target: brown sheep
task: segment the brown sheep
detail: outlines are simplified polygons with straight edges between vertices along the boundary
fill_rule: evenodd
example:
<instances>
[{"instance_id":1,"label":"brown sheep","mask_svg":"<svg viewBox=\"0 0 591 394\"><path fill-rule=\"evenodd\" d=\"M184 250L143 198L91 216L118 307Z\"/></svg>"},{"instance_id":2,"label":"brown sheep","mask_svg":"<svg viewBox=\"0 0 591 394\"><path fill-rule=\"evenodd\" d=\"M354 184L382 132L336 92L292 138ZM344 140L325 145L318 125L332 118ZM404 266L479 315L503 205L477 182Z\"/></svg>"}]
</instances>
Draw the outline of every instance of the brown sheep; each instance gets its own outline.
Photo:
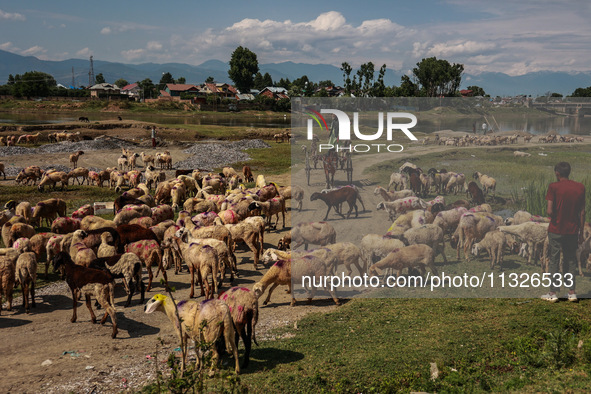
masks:
<instances>
[{"instance_id":1,"label":"brown sheep","mask_svg":"<svg viewBox=\"0 0 591 394\"><path fill-rule=\"evenodd\" d=\"M75 153L72 153L69 157L70 163L72 163L74 170L77 166L77 165L80 155L84 154L84 152L83 151L79 151Z\"/></svg>"},{"instance_id":2,"label":"brown sheep","mask_svg":"<svg viewBox=\"0 0 591 394\"><path fill-rule=\"evenodd\" d=\"M19 254L14 248L5 248L1 254L0 252L0 298L3 293L8 303L8 311L12 311L13 291L15 283L15 265ZM2 302L0 302L0 313L2 308Z\"/></svg>"},{"instance_id":3,"label":"brown sheep","mask_svg":"<svg viewBox=\"0 0 591 394\"><path fill-rule=\"evenodd\" d=\"M125 253L133 253L137 255L147 268L149 279L148 285L146 291L150 291L154 275L153 276L152 267L155 264L158 268L156 278L161 271L165 281L168 285L166 270L162 267L163 254L162 249L156 240L141 240L125 245Z\"/></svg>"}]
</instances>

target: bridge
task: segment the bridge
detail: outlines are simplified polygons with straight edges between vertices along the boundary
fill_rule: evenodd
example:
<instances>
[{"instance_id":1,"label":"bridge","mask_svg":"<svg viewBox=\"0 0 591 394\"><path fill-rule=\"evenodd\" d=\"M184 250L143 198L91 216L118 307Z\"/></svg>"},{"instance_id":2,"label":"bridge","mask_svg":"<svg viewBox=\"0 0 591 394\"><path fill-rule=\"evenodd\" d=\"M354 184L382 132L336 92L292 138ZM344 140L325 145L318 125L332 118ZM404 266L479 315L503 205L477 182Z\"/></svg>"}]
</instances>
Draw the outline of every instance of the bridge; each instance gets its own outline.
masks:
<instances>
[{"instance_id":1,"label":"bridge","mask_svg":"<svg viewBox=\"0 0 591 394\"><path fill-rule=\"evenodd\" d=\"M531 103L532 108L553 112L558 114L562 114L582 117L586 115L591 115L591 101L587 102L561 102L539 103Z\"/></svg>"}]
</instances>

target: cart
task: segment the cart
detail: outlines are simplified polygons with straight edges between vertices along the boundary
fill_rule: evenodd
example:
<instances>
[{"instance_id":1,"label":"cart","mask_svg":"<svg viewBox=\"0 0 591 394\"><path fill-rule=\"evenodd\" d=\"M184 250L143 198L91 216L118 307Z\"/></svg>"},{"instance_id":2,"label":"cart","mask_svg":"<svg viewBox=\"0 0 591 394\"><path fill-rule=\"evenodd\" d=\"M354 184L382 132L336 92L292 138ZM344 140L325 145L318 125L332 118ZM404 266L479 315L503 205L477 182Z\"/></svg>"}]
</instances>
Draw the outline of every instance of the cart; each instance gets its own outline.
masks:
<instances>
[{"instance_id":1,"label":"cart","mask_svg":"<svg viewBox=\"0 0 591 394\"><path fill-rule=\"evenodd\" d=\"M310 179L312 170L316 170L318 162L322 162L325 175L327 188L332 188L334 185L334 175L339 170L346 172L347 183L351 184L353 180L353 168L351 152L343 151L339 153L332 151L330 151L325 154L319 154L314 143L313 142L309 151L306 146L301 147L305 152L305 169L308 187L310 184Z\"/></svg>"}]
</instances>

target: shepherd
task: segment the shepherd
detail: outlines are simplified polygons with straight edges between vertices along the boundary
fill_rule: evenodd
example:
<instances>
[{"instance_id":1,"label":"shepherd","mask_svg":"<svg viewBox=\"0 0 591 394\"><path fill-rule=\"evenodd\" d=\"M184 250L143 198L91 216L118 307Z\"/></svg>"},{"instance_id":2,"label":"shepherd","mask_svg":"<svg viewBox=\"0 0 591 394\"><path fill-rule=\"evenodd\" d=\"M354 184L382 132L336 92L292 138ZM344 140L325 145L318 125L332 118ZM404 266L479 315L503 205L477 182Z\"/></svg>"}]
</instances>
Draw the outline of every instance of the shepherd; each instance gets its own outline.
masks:
<instances>
[{"instance_id":1,"label":"shepherd","mask_svg":"<svg viewBox=\"0 0 591 394\"><path fill-rule=\"evenodd\" d=\"M152 147L155 148L156 146L156 131L154 127L153 128L152 126L151 131Z\"/></svg>"}]
</instances>

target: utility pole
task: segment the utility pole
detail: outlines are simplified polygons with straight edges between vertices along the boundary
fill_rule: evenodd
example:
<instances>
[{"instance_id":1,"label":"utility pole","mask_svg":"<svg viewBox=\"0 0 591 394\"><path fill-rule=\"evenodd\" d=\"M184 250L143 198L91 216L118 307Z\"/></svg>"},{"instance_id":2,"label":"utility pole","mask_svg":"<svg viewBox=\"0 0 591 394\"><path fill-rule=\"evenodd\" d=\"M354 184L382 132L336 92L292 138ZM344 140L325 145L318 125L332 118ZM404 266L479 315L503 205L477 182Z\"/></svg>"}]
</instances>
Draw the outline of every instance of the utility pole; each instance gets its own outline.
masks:
<instances>
[{"instance_id":1,"label":"utility pole","mask_svg":"<svg viewBox=\"0 0 591 394\"><path fill-rule=\"evenodd\" d=\"M95 79L94 71L93 66L93 57L91 54L90 58L90 62L89 79L89 87L93 85L94 85Z\"/></svg>"}]
</instances>

